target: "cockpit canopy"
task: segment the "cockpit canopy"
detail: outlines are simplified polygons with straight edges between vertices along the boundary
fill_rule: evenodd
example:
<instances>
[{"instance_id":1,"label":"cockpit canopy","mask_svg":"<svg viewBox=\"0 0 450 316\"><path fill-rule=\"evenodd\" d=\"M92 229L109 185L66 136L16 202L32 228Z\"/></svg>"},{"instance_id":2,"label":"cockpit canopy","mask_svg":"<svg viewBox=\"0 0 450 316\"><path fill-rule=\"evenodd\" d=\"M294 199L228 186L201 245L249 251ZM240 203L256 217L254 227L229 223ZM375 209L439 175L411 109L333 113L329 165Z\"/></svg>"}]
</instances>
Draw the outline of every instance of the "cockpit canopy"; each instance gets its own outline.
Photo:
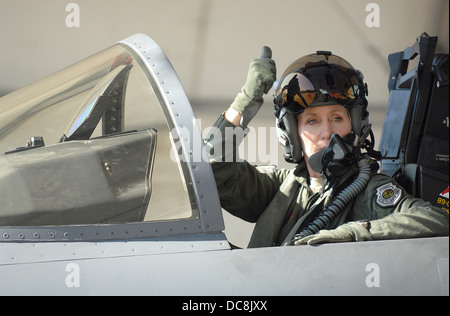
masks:
<instances>
[{"instance_id":1,"label":"cockpit canopy","mask_svg":"<svg viewBox=\"0 0 450 316\"><path fill-rule=\"evenodd\" d=\"M179 124L174 118L180 113L174 113L159 87L165 82L158 82L154 78L173 69L166 69L157 62L166 58L163 54L141 51L136 41L117 44L35 83L0 99L0 226L33 226L101 224L190 219L198 219L199 215L191 168L186 159L187 151L175 145L184 136L180 134ZM156 63L151 65L150 58L156 59ZM150 39L150 50L154 43ZM148 38L138 37L146 42Z\"/></svg>"}]
</instances>

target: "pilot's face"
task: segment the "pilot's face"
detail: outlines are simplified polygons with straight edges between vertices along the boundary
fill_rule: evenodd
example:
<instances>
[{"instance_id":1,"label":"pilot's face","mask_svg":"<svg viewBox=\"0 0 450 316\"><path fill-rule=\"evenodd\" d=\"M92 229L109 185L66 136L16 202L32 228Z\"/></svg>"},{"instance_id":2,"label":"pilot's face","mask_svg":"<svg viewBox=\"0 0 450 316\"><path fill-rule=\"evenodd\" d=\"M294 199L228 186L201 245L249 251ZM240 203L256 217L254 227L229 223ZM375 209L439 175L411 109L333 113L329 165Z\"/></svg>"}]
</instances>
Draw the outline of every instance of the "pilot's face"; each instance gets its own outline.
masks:
<instances>
[{"instance_id":1,"label":"pilot's face","mask_svg":"<svg viewBox=\"0 0 450 316\"><path fill-rule=\"evenodd\" d=\"M311 155L328 146L329 141L332 134L335 133L342 137L343 137L351 132L351 121L347 109L340 105L330 105L324 106L306 108L304 112L297 117L298 123L298 131L300 138L303 151L310 175L316 177L320 176L309 168L308 159Z\"/></svg>"}]
</instances>

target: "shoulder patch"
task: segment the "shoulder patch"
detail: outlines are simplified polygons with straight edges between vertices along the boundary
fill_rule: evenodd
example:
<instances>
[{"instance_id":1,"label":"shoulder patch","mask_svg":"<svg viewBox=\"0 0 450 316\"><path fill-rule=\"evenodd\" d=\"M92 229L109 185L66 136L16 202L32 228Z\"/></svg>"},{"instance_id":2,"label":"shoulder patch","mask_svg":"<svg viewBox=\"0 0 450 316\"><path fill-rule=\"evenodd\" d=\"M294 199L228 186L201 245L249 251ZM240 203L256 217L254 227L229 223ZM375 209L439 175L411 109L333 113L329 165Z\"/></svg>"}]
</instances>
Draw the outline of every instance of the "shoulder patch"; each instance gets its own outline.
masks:
<instances>
[{"instance_id":1,"label":"shoulder patch","mask_svg":"<svg viewBox=\"0 0 450 316\"><path fill-rule=\"evenodd\" d=\"M377 196L376 201L377 205L378 205L382 207L389 207L394 206L398 203L402 196L402 190L397 186L391 183L387 183L377 188L376 193Z\"/></svg>"}]
</instances>

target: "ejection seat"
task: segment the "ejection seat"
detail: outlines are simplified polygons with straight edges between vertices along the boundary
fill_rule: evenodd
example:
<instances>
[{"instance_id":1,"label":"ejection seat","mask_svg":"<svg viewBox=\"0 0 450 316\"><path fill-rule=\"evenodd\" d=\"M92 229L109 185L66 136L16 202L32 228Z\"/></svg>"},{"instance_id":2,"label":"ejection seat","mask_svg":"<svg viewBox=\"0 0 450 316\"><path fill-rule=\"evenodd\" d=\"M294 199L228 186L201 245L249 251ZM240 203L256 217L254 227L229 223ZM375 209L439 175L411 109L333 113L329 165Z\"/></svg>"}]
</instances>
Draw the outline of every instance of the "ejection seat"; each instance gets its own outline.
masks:
<instances>
[{"instance_id":1,"label":"ejection seat","mask_svg":"<svg viewBox=\"0 0 450 316\"><path fill-rule=\"evenodd\" d=\"M388 58L390 69L390 74L388 85L390 95L380 142L379 150L382 156L380 172L394 177L410 193L448 211L449 163L449 88L448 84L449 66L449 54L435 54L438 38L423 33L412 46L402 51L390 54ZM410 62L418 56L417 66L412 69Z\"/></svg>"}]
</instances>

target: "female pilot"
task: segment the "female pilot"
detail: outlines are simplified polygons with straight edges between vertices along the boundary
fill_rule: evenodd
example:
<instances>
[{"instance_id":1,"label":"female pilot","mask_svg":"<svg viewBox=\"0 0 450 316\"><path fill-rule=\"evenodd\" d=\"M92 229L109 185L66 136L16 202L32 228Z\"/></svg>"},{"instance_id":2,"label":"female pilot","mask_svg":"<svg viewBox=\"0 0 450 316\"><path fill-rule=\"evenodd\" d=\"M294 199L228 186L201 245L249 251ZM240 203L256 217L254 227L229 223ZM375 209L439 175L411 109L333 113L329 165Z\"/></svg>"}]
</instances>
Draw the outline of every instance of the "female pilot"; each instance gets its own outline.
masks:
<instances>
[{"instance_id":1,"label":"female pilot","mask_svg":"<svg viewBox=\"0 0 450 316\"><path fill-rule=\"evenodd\" d=\"M230 161L229 157L236 157L237 141L230 129L245 129L263 103L263 95L271 89L276 77L276 67L269 48L264 48L262 58L251 61L246 83L228 110L219 117L207 140L207 145L220 155L212 155L212 165L222 206L225 210L245 221L257 222L248 247L260 247L403 238L412 238L448 235L448 213L410 195L390 177L377 173L378 165L375 158L380 158L367 137L373 137L368 119L367 102L367 86L363 81L363 75L343 59L326 51L321 51L303 57L293 62L286 70L279 81L274 98L276 120L280 143L285 152L285 159L295 165L292 170L280 169L269 166L254 166L246 161ZM231 142L234 146L225 146Z\"/></svg>"}]
</instances>

